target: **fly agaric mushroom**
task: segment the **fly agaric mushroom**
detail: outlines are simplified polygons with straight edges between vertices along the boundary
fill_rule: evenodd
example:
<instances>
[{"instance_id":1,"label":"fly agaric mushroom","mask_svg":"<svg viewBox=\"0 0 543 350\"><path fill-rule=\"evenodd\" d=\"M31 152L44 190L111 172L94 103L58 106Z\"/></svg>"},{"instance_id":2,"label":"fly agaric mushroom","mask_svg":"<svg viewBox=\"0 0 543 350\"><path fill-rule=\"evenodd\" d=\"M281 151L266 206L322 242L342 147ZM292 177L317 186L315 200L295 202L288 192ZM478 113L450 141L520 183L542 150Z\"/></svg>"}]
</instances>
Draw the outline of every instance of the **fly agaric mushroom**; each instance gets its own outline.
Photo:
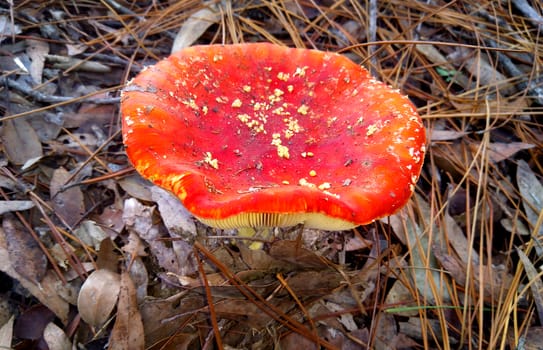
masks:
<instances>
[{"instance_id":1,"label":"fly agaric mushroom","mask_svg":"<svg viewBox=\"0 0 543 350\"><path fill-rule=\"evenodd\" d=\"M289 48L266 43L198 46L186 48L144 70L130 82L123 92L121 104L123 137L129 159L141 175L178 196L188 210L203 223L219 228L292 226L301 223L307 227L330 230L345 230L394 213L405 204L414 190L422 165L425 149L425 131L419 115L407 97L376 80L363 68L341 55L314 50Z\"/></svg>"}]
</instances>

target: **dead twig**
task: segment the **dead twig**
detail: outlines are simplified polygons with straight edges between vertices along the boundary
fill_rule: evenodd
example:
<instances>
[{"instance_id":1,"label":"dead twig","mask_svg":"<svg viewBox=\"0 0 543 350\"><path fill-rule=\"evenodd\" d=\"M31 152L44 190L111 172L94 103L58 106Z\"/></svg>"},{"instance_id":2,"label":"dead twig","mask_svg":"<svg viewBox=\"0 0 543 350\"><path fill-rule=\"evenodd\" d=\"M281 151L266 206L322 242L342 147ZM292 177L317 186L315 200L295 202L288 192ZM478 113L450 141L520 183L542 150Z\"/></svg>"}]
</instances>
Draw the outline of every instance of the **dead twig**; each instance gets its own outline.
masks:
<instances>
[{"instance_id":1,"label":"dead twig","mask_svg":"<svg viewBox=\"0 0 543 350\"><path fill-rule=\"evenodd\" d=\"M31 97L35 100L39 102L46 103L86 102L91 102L97 104L114 104L119 103L120 99L119 97L103 98L96 98L92 97L96 94L104 92L100 91L87 96L79 97L51 95L43 93L39 91L35 90L30 86L12 79L7 78L6 82L9 87L25 94Z\"/></svg>"}]
</instances>

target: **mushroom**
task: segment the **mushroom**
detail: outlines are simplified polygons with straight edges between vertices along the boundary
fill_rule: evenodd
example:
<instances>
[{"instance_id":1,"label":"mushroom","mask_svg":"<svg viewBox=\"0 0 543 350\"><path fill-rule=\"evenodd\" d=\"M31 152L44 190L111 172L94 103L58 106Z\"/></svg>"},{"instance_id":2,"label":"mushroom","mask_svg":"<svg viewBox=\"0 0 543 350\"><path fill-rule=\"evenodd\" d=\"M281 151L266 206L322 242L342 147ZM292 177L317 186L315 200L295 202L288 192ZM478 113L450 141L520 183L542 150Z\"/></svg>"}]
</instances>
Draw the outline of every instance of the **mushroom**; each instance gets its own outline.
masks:
<instances>
[{"instance_id":1,"label":"mushroom","mask_svg":"<svg viewBox=\"0 0 543 350\"><path fill-rule=\"evenodd\" d=\"M144 70L130 82L123 92L121 103L123 137L129 159L141 175L175 194L195 217L207 225L218 228L263 227L282 227L303 224L307 227L328 230L346 230L394 213L406 203L413 192L420 173L425 151L425 130L415 108L408 98L375 79L363 68L339 54L314 50L290 48L266 43L196 46L184 49Z\"/></svg>"}]
</instances>

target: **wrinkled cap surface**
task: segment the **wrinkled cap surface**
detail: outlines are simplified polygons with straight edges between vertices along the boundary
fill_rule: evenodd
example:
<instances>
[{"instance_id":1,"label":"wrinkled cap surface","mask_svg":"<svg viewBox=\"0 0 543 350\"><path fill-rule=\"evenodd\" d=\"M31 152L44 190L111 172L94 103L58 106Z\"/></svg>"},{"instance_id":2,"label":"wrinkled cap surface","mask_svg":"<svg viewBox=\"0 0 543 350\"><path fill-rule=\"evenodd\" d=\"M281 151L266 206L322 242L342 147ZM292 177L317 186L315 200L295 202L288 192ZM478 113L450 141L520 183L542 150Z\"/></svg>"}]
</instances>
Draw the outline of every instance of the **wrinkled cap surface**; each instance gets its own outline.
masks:
<instances>
[{"instance_id":1,"label":"wrinkled cap surface","mask_svg":"<svg viewBox=\"0 0 543 350\"><path fill-rule=\"evenodd\" d=\"M413 104L405 96L376 80L363 68L341 55L313 50L289 48L265 43L249 44L198 46L187 48L144 70L129 83L122 95L121 107L124 144L129 158L140 174L174 193L197 218L212 226L223 228L273 226L287 226L303 223L309 227L341 230L368 223L395 212L406 203L413 191L420 172L424 156L425 130Z\"/></svg>"}]
</instances>

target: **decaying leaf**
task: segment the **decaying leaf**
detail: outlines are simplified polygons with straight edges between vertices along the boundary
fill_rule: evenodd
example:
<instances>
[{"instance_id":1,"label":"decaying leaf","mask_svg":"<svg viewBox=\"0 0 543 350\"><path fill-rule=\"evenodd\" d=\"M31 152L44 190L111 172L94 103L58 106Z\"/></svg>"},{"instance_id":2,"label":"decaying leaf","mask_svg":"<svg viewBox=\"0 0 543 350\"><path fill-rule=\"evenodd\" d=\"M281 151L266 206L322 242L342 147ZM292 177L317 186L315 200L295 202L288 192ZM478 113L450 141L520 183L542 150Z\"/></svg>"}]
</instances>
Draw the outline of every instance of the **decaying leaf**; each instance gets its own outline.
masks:
<instances>
[{"instance_id":1,"label":"decaying leaf","mask_svg":"<svg viewBox=\"0 0 543 350\"><path fill-rule=\"evenodd\" d=\"M153 344L167 338L173 340L173 348L175 348L175 344L183 344L190 341L199 335L195 332L190 333L184 332L180 332L180 328L187 320L192 318L204 305L205 299L200 295L187 295L184 291L167 298L159 299L154 299L150 298L144 301L141 307L141 313L144 325L147 344ZM178 337L174 337L177 333Z\"/></svg>"},{"instance_id":2,"label":"decaying leaf","mask_svg":"<svg viewBox=\"0 0 543 350\"><path fill-rule=\"evenodd\" d=\"M488 148L488 155L491 161L495 162L499 162L511 158L515 154L520 151L530 149L535 147L535 145L521 142L512 142L504 143L497 142L493 143L489 143Z\"/></svg>"},{"instance_id":3,"label":"decaying leaf","mask_svg":"<svg viewBox=\"0 0 543 350\"><path fill-rule=\"evenodd\" d=\"M41 338L47 325L54 320L55 316L48 308L43 305L38 304L26 310L16 320L14 328L14 334L17 338L33 340L37 340Z\"/></svg>"},{"instance_id":4,"label":"decaying leaf","mask_svg":"<svg viewBox=\"0 0 543 350\"><path fill-rule=\"evenodd\" d=\"M72 344L65 332L61 328L54 324L55 323L50 322L45 328L43 335L43 337L49 348L49 349L60 350L72 350Z\"/></svg>"},{"instance_id":5,"label":"decaying leaf","mask_svg":"<svg viewBox=\"0 0 543 350\"><path fill-rule=\"evenodd\" d=\"M5 15L1 15L3 16L0 16L0 43L5 39L13 36L20 33L21 29L20 25L12 23L10 20L9 16Z\"/></svg>"},{"instance_id":6,"label":"decaying leaf","mask_svg":"<svg viewBox=\"0 0 543 350\"><path fill-rule=\"evenodd\" d=\"M49 51L49 44L45 41L38 40L32 39L27 39L26 42L27 46L26 50L27 54L31 60L30 70L30 74L33 80L37 84L41 84L42 80L43 70L45 61L45 57Z\"/></svg>"},{"instance_id":7,"label":"decaying leaf","mask_svg":"<svg viewBox=\"0 0 543 350\"><path fill-rule=\"evenodd\" d=\"M538 237L543 236L543 225L536 227L539 218L543 213L543 184L539 181L526 162L522 160L518 160L517 177L517 181L521 195L524 209L528 222L530 225L532 230L537 230L532 233L533 236ZM542 253L539 250L538 253Z\"/></svg>"},{"instance_id":8,"label":"decaying leaf","mask_svg":"<svg viewBox=\"0 0 543 350\"><path fill-rule=\"evenodd\" d=\"M526 255L521 249L517 248L516 250L520 260L524 268L527 277L530 282L530 288L533 294L531 294L536 306L537 313L540 319L543 319L543 296L540 294L543 289L543 282L540 277L539 273L528 257Z\"/></svg>"},{"instance_id":9,"label":"decaying leaf","mask_svg":"<svg viewBox=\"0 0 543 350\"><path fill-rule=\"evenodd\" d=\"M417 305L413 297L413 293L400 280L396 280L391 288L387 294L385 301L386 306L394 310L392 311L387 310L387 312L391 312L394 314L404 316L410 316L412 317L418 315L419 310L413 309L409 309L409 307Z\"/></svg>"},{"instance_id":10,"label":"decaying leaf","mask_svg":"<svg viewBox=\"0 0 543 350\"><path fill-rule=\"evenodd\" d=\"M0 327L0 348L5 349L10 349L12 344L13 332L14 320L14 316L11 316L9 320L4 324Z\"/></svg>"},{"instance_id":11,"label":"decaying leaf","mask_svg":"<svg viewBox=\"0 0 543 350\"><path fill-rule=\"evenodd\" d=\"M117 302L121 284L120 277L118 274L106 269L99 269L90 274L83 284L79 293L77 302L79 313L82 319L90 325L98 327L106 322Z\"/></svg>"},{"instance_id":12,"label":"decaying leaf","mask_svg":"<svg viewBox=\"0 0 543 350\"><path fill-rule=\"evenodd\" d=\"M12 200L8 201L0 200L0 215L10 212L27 210L33 207L34 207L34 203L32 201L26 200Z\"/></svg>"},{"instance_id":13,"label":"decaying leaf","mask_svg":"<svg viewBox=\"0 0 543 350\"><path fill-rule=\"evenodd\" d=\"M522 349L527 350L538 350L543 349L543 327L537 326L539 327L530 326L520 335L520 339L515 339L513 335L517 335L512 332L508 334L510 334L509 344L511 348L515 348L520 349L521 347L519 344L523 344L522 345Z\"/></svg>"},{"instance_id":14,"label":"decaying leaf","mask_svg":"<svg viewBox=\"0 0 543 350\"><path fill-rule=\"evenodd\" d=\"M176 36L171 51L173 53L191 45L213 24L219 21L221 17L221 13L217 9L215 4L208 2L208 5L192 14L183 24Z\"/></svg>"},{"instance_id":15,"label":"decaying leaf","mask_svg":"<svg viewBox=\"0 0 543 350\"><path fill-rule=\"evenodd\" d=\"M12 268L19 274L29 280L37 284L41 281L46 272L47 264L47 258L34 238L14 216L10 214L5 214L2 223L3 232L7 243L7 248Z\"/></svg>"},{"instance_id":16,"label":"decaying leaf","mask_svg":"<svg viewBox=\"0 0 543 350\"><path fill-rule=\"evenodd\" d=\"M102 228L95 222L91 220L85 220L73 231L77 236L81 242L90 246L97 250L99 249L101 243L104 239L108 237Z\"/></svg>"},{"instance_id":17,"label":"decaying leaf","mask_svg":"<svg viewBox=\"0 0 543 350\"><path fill-rule=\"evenodd\" d=\"M470 272L471 279L467 279L468 266L457 257L446 253L439 246L434 246L433 249L435 256L444 270L447 271L451 278L455 280L460 286L470 286L473 290L480 291L482 286L484 297L495 303L500 303L503 296L503 290L507 290L513 279L512 275L502 266L492 266L482 265L480 261L478 265L472 264Z\"/></svg>"},{"instance_id":18,"label":"decaying leaf","mask_svg":"<svg viewBox=\"0 0 543 350\"><path fill-rule=\"evenodd\" d=\"M138 175L132 175L123 178L118 181L119 186L131 196L140 200L145 201L152 202L152 196L150 188L153 186L152 184Z\"/></svg>"},{"instance_id":19,"label":"decaying leaf","mask_svg":"<svg viewBox=\"0 0 543 350\"><path fill-rule=\"evenodd\" d=\"M152 186L151 189L152 200L158 205L162 219L168 230L174 237L180 237L186 240L193 240L197 233L194 218L186 208L184 207L179 199L171 193L157 186Z\"/></svg>"},{"instance_id":20,"label":"decaying leaf","mask_svg":"<svg viewBox=\"0 0 543 350\"><path fill-rule=\"evenodd\" d=\"M432 244L443 244L445 237L437 235L440 231L435 229L432 237L433 241L430 242L425 229L411 219L413 216L408 215L406 210L403 210L389 217L390 223L393 228L396 235L400 236L410 248L410 264L413 268L412 273L417 288L427 301L434 303L436 295L431 290L430 283L434 284L434 288L442 293L440 296L442 302L446 302L451 299L444 285L446 277L439 272L439 267L431 249L428 247ZM417 201L422 212L420 217L428 219L427 225L431 225L430 219L432 216L429 206L424 199L418 197Z\"/></svg>"},{"instance_id":21,"label":"decaying leaf","mask_svg":"<svg viewBox=\"0 0 543 350\"><path fill-rule=\"evenodd\" d=\"M121 276L119 299L117 307L117 316L109 340L110 345L109 349L113 350L117 350L134 349L132 350L144 349L145 345L145 335L141 315L138 307L136 295L136 290L132 281L128 273L124 272Z\"/></svg>"},{"instance_id":22,"label":"decaying leaf","mask_svg":"<svg viewBox=\"0 0 543 350\"><path fill-rule=\"evenodd\" d=\"M417 339L423 339L425 335L430 334L432 335L437 343L443 344L445 340L445 335L447 340L447 344L452 344L450 345L458 344L458 339L454 337L451 331L447 329L444 330L440 325L438 319L429 319L427 318L423 320L419 318L414 317L410 317L407 322L403 321L398 323L400 332L412 338Z\"/></svg>"},{"instance_id":23,"label":"decaying leaf","mask_svg":"<svg viewBox=\"0 0 543 350\"><path fill-rule=\"evenodd\" d=\"M3 229L0 229L0 270L4 272L12 278L16 280L35 297L57 316L65 325L68 321L69 303L60 295L65 293L61 291L66 288L64 284L57 277L52 270L47 271L45 275L41 280L40 284L38 285L34 282L29 280L18 273L11 265L11 259L7 247L6 237Z\"/></svg>"},{"instance_id":24,"label":"decaying leaf","mask_svg":"<svg viewBox=\"0 0 543 350\"><path fill-rule=\"evenodd\" d=\"M301 268L314 269L324 269L329 267L325 260L313 252L301 246L300 242L283 240L274 242L271 247L269 253L273 258L290 263Z\"/></svg>"},{"instance_id":25,"label":"decaying leaf","mask_svg":"<svg viewBox=\"0 0 543 350\"><path fill-rule=\"evenodd\" d=\"M51 198L56 215L60 217L71 227L77 223L82 219L85 212L84 199L83 193L78 186L71 187L64 189L71 176L69 172L64 168L60 167L53 172L50 185Z\"/></svg>"},{"instance_id":26,"label":"decaying leaf","mask_svg":"<svg viewBox=\"0 0 543 350\"><path fill-rule=\"evenodd\" d=\"M2 139L5 153L10 161L17 165L21 165L32 159L40 159L43 155L42 146L36 132L26 120L22 118L17 118L15 119L5 121L2 128Z\"/></svg>"},{"instance_id":27,"label":"decaying leaf","mask_svg":"<svg viewBox=\"0 0 543 350\"><path fill-rule=\"evenodd\" d=\"M166 244L162 239L158 226L153 221L154 206L146 206L140 203L136 199L132 198L126 201L123 214L123 220L129 232L133 232L148 244L152 253L158 260L159 265L167 271L179 275L188 275L196 270L195 264L188 260L189 256L184 249L178 254L174 248Z\"/></svg>"}]
</instances>

